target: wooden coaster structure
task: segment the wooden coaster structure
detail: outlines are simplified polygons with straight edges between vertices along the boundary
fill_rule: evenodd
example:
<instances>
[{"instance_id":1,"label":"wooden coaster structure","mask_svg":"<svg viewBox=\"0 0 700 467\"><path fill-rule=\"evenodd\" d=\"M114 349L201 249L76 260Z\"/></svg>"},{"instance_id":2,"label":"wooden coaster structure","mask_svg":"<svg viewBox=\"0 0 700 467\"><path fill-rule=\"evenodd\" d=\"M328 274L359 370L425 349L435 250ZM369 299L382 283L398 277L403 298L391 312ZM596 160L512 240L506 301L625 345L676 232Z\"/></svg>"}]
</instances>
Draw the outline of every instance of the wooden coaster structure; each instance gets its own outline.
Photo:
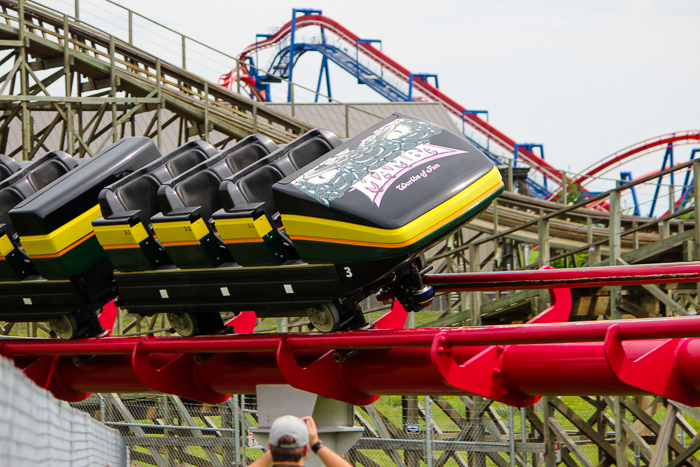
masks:
<instances>
[{"instance_id":1,"label":"wooden coaster structure","mask_svg":"<svg viewBox=\"0 0 700 467\"><path fill-rule=\"evenodd\" d=\"M209 83L179 67L166 64L100 32L39 7L3 1L5 24L0 25L1 45L10 51L2 60L4 64L14 59L13 71L3 77L3 90L10 89L12 95L0 97L5 114L0 122L0 146L8 155L30 160L43 148L50 135L61 134L61 149L80 155L92 155L120 136L136 133L135 116L147 112L150 119L143 134L161 142L165 128L178 126L178 146L190 136L201 135L222 147L253 132L262 133L283 144L310 128L302 122ZM564 206L507 194L478 220L446 241L431 257L438 273L530 268L561 260L569 266L580 266L577 254L588 253L587 265L662 262L668 259L697 262L700 236L694 222L678 220L692 212L699 219L697 193L693 207L654 220L619 216L619 193L633 184L609 192L611 215L586 211L583 205ZM662 465L665 451L673 452L670 465L698 465L694 455L700 444L696 431L678 411L698 419L693 409L657 395L652 401L645 396L581 396L596 412L587 421L554 395L547 395L538 403L539 410L528 408L528 419L536 427L538 438L551 447L556 438L565 444L563 460L567 465L590 464L575 446L583 437L599 447L601 465L624 465L631 450L637 450L648 465ZM645 283L614 285L608 290L590 286L573 292L573 314L577 319L670 316L692 314L697 306L697 286L691 282L681 286ZM444 314L433 326L527 321L546 307L547 298L538 289L491 296L462 290L446 293ZM94 348L66 350L63 356L43 352L30 374L49 387L65 367L82 381L68 393L83 394L94 382L79 373L89 371L103 357L81 358L98 354ZM163 333L156 319L141 318L128 326L118 326L117 333L132 331L144 323L151 333ZM576 435L562 428L551 416L556 410L578 428ZM18 119L22 126L22 143L11 147L10 127ZM46 88L61 79L67 82L65 96L50 96ZM525 261L524 245L537 247L540 256L536 262ZM42 129L32 128L39 114L54 115ZM673 434L680 429L692 440L686 447L675 439ZM130 355L140 338L133 338L117 355ZM699 167L691 161L657 175ZM112 369L128 372L128 357L117 357L123 361ZM149 390L143 381L129 377L134 389ZM664 406L665 418L660 424L652 416ZM436 395L434 400L454 417L458 416ZM506 465L504 457L488 455L495 464ZM54 70L49 76L39 80L37 73ZM9 334L14 324L5 324L2 334ZM605 432L615 432L615 442L605 438ZM102 96L81 94L104 89ZM36 334L38 326L30 325L27 334ZM406 399L407 410L419 409ZM553 465L553 456L546 455L546 465ZM25 344L8 342L6 349ZM636 421L628 423L626 414L632 414ZM127 311L121 311L117 321L123 320ZM415 458L408 456L407 463L415 465ZM481 411L475 403L468 411ZM99 390L109 390L107 380ZM16 358L27 361L28 353ZM478 453L472 462L481 463Z\"/></svg>"}]
</instances>

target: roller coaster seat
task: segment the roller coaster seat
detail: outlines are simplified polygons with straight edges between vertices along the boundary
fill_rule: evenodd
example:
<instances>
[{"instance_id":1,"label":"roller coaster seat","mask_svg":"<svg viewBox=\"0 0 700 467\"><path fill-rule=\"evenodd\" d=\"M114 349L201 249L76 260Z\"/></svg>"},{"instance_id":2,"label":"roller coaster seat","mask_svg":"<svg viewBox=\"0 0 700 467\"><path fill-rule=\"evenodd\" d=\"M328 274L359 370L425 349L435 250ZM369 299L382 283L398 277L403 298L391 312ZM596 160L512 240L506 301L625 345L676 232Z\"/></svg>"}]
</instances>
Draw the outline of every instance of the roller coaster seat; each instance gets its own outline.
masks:
<instances>
[{"instance_id":1,"label":"roller coaster seat","mask_svg":"<svg viewBox=\"0 0 700 467\"><path fill-rule=\"evenodd\" d=\"M155 237L150 219L160 211L157 200L157 192L160 186L218 153L214 147L203 141L189 142L158 160L100 191L99 200L102 216L97 218L93 223L98 240L115 269L119 271L150 270L172 263L164 249Z\"/></svg>"},{"instance_id":2,"label":"roller coaster seat","mask_svg":"<svg viewBox=\"0 0 700 467\"><path fill-rule=\"evenodd\" d=\"M277 145L268 138L261 135L253 135L245 138L218 156L200 164L160 187L158 191L158 201L162 212L152 217L152 224L160 241L175 265L181 268L216 267L233 260L210 221L212 214L221 208L218 189L222 180L231 177L235 171L245 170L249 166L254 165L277 149Z\"/></svg>"},{"instance_id":3,"label":"roller coaster seat","mask_svg":"<svg viewBox=\"0 0 700 467\"><path fill-rule=\"evenodd\" d=\"M46 279L75 279L79 276L88 281L99 275L111 276L113 269L94 233L92 221L101 215L97 197L102 189L154 161L162 156L149 138L132 138L120 140L35 194L25 200L10 211L10 217L16 229L24 249L41 275Z\"/></svg>"},{"instance_id":4,"label":"roller coaster seat","mask_svg":"<svg viewBox=\"0 0 700 467\"><path fill-rule=\"evenodd\" d=\"M311 163L341 144L340 138L326 130L314 129L271 155L269 165L255 166L252 171L241 172L221 184L219 191L224 209L218 211L213 215L216 228L229 251L241 266L261 266L282 264L289 260L297 260L298 256L287 236L278 214L272 189L273 185L288 175Z\"/></svg>"},{"instance_id":5,"label":"roller coaster seat","mask_svg":"<svg viewBox=\"0 0 700 467\"><path fill-rule=\"evenodd\" d=\"M0 181L3 181L22 169L22 166L11 158L3 154L0 157Z\"/></svg>"},{"instance_id":6,"label":"roller coaster seat","mask_svg":"<svg viewBox=\"0 0 700 467\"><path fill-rule=\"evenodd\" d=\"M40 190L67 173L78 165L77 161L67 154L60 151L52 151L37 159L9 177L0 182L0 280L20 280L32 275L39 275L24 251L20 246L16 232L9 215L9 211L25 199Z\"/></svg>"},{"instance_id":7,"label":"roller coaster seat","mask_svg":"<svg viewBox=\"0 0 700 467\"><path fill-rule=\"evenodd\" d=\"M268 156L279 148L275 143L268 138L262 135L254 135L249 137L251 142L243 145L237 144L223 152L222 159L225 160L231 173L236 173L241 171ZM240 142L242 143L249 139L247 138Z\"/></svg>"}]
</instances>

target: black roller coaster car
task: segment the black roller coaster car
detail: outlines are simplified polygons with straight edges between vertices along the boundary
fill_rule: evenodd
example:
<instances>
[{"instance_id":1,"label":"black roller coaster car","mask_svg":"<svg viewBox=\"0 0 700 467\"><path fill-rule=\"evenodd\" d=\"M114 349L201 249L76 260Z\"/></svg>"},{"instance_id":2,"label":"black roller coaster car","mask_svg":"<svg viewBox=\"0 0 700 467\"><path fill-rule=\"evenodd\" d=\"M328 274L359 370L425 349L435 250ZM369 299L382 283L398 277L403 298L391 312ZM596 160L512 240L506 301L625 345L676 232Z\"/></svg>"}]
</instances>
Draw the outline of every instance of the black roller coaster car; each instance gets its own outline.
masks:
<instances>
[{"instance_id":1,"label":"black roller coaster car","mask_svg":"<svg viewBox=\"0 0 700 467\"><path fill-rule=\"evenodd\" d=\"M377 292L394 295L408 311L420 311L432 301L434 291L423 284L420 254L483 211L504 188L498 171L488 158L468 141L432 123L396 113L344 143L327 130L313 130L280 148L265 136L251 135L221 153L204 142L192 142L163 157L146 138L125 138L84 164L71 164L69 156L51 153L65 168L55 173L53 182L26 194L1 215L8 233L0 237L0 320L27 321L49 320L54 333L65 338L101 333L95 311L114 298L132 313L146 315L166 312L174 329L184 336L220 332L226 329L219 312L255 311L259 317L308 316L313 327L325 332L366 326L359 302ZM32 176L36 163L15 172L0 184L0 203L4 188ZM12 251L21 261L9 258Z\"/></svg>"}]
</instances>

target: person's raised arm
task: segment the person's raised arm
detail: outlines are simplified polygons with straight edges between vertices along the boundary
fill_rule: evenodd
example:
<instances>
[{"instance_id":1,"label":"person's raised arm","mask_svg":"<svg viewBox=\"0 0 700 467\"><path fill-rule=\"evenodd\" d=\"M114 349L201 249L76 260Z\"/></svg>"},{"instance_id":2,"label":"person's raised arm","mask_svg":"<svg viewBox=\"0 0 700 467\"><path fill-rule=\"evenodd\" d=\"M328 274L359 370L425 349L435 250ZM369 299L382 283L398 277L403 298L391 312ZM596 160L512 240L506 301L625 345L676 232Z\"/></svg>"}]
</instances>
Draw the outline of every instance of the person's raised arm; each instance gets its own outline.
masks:
<instances>
[{"instance_id":1,"label":"person's raised arm","mask_svg":"<svg viewBox=\"0 0 700 467\"><path fill-rule=\"evenodd\" d=\"M327 446L324 445L316 451L316 454L321 460L326 467L352 467L352 465L341 456ZM313 448L316 443L319 442L318 430L314 420L311 416L303 416L302 419L307 425L309 433L309 445Z\"/></svg>"}]
</instances>

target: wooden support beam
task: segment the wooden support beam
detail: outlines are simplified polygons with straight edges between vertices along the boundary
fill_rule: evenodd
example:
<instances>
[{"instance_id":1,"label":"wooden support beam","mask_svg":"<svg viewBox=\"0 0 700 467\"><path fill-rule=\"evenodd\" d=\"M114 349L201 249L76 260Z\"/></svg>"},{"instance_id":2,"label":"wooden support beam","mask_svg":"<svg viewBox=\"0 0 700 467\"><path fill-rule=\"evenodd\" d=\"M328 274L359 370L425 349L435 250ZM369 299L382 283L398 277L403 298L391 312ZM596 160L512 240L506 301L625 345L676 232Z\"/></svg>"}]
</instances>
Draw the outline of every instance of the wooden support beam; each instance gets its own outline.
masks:
<instances>
[{"instance_id":1,"label":"wooden support beam","mask_svg":"<svg viewBox=\"0 0 700 467\"><path fill-rule=\"evenodd\" d=\"M623 427L623 422L626 418L625 407L623 403L626 397L620 396L616 396L613 400L613 405L610 407L613 409L614 417L616 452L615 458L617 467L626 467L628 463L627 449L629 444L628 439Z\"/></svg>"},{"instance_id":2,"label":"wooden support beam","mask_svg":"<svg viewBox=\"0 0 700 467\"><path fill-rule=\"evenodd\" d=\"M366 467L381 467L379 464L358 450L353 448L348 451L346 458L353 464L358 463Z\"/></svg>"},{"instance_id":3,"label":"wooden support beam","mask_svg":"<svg viewBox=\"0 0 700 467\"><path fill-rule=\"evenodd\" d=\"M28 94L33 95L38 94L38 92L44 90L49 86L64 76L64 70L58 70L52 74L42 80L35 78L38 82L30 88L29 87ZM36 77L30 67L29 69L33 78Z\"/></svg>"},{"instance_id":4,"label":"wooden support beam","mask_svg":"<svg viewBox=\"0 0 700 467\"><path fill-rule=\"evenodd\" d=\"M54 68L65 67L64 57L54 57L56 58L42 59L36 58L35 61L31 62L28 64L33 71L37 71L46 70ZM68 61L69 65L73 65L74 61L72 57L69 57Z\"/></svg>"},{"instance_id":5,"label":"wooden support beam","mask_svg":"<svg viewBox=\"0 0 700 467\"><path fill-rule=\"evenodd\" d=\"M673 405L669 404L666 408L666 413L657 438L655 449L648 467L661 467L663 463L665 455L675 427L677 408Z\"/></svg>"},{"instance_id":6,"label":"wooden support beam","mask_svg":"<svg viewBox=\"0 0 700 467\"><path fill-rule=\"evenodd\" d=\"M541 406L543 417L542 430L545 446L545 467L555 467L555 455L554 451L555 443L551 427L546 421L554 416L553 407L550 403L550 397L546 396L541 399L539 403Z\"/></svg>"},{"instance_id":7,"label":"wooden support beam","mask_svg":"<svg viewBox=\"0 0 700 467\"><path fill-rule=\"evenodd\" d=\"M644 318L659 317L655 314L647 311L626 299L621 297L617 304L618 308L627 313L638 318Z\"/></svg>"},{"instance_id":8,"label":"wooden support beam","mask_svg":"<svg viewBox=\"0 0 700 467\"><path fill-rule=\"evenodd\" d=\"M178 119L181 118L178 114L174 114L164 123L162 123L161 127L161 131L168 127L169 126ZM155 131L147 134L145 136L152 139L152 138L157 137L157 134L158 130L156 129Z\"/></svg>"},{"instance_id":9,"label":"wooden support beam","mask_svg":"<svg viewBox=\"0 0 700 467\"><path fill-rule=\"evenodd\" d=\"M661 290L658 286L651 284L642 284L642 287L646 290L661 302L668 308L668 311L672 311L682 316L687 316L689 313L667 294ZM618 262L624 265L628 265L630 264L623 259L618 257Z\"/></svg>"},{"instance_id":10,"label":"wooden support beam","mask_svg":"<svg viewBox=\"0 0 700 467\"><path fill-rule=\"evenodd\" d=\"M678 408L679 412L678 417L683 419L683 414L687 414L698 422L700 422L700 409L693 407L688 406L674 401L669 400L668 402L674 405ZM693 428L692 432L687 431L693 438L697 434Z\"/></svg>"},{"instance_id":11,"label":"wooden support beam","mask_svg":"<svg viewBox=\"0 0 700 467\"><path fill-rule=\"evenodd\" d=\"M477 326L482 324L481 319L481 292L477 291L470 293L470 303L471 317L470 324L473 326ZM480 250L479 246L471 245L469 247L469 272L480 272L480 258L479 260Z\"/></svg>"},{"instance_id":12,"label":"wooden support beam","mask_svg":"<svg viewBox=\"0 0 700 467\"><path fill-rule=\"evenodd\" d=\"M625 407L641 422L655 434L658 436L661 430L661 425L653 419L654 418L638 406L635 402L628 398L624 403ZM671 437L667 444L669 448L679 454L687 449L679 442ZM684 462L694 467L700 467L700 460L690 457Z\"/></svg>"},{"instance_id":13,"label":"wooden support beam","mask_svg":"<svg viewBox=\"0 0 700 467\"><path fill-rule=\"evenodd\" d=\"M214 144L212 145L216 148L221 150L230 142L235 139L234 137L230 136L229 136Z\"/></svg>"},{"instance_id":14,"label":"wooden support beam","mask_svg":"<svg viewBox=\"0 0 700 467\"><path fill-rule=\"evenodd\" d=\"M695 229L691 230L688 230L682 233L674 235L668 238L660 240L622 254L621 257L629 263L633 264L646 258L661 254L671 249L682 245L683 241L693 238L695 234ZM599 263L594 266L604 265L608 265Z\"/></svg>"},{"instance_id":15,"label":"wooden support beam","mask_svg":"<svg viewBox=\"0 0 700 467\"><path fill-rule=\"evenodd\" d=\"M72 74L71 70L72 62L72 58L70 55L70 41L68 16L64 14L63 21L63 37L64 47L62 60L64 76L64 95L69 97L72 93ZM74 133L74 115L71 103L66 103L66 119L63 128L63 134L60 142L63 148L64 138L67 138L68 142L67 147L69 154L73 155L75 150L74 145L75 138Z\"/></svg>"},{"instance_id":16,"label":"wooden support beam","mask_svg":"<svg viewBox=\"0 0 700 467\"><path fill-rule=\"evenodd\" d=\"M550 241L550 223L549 219L542 219L537 222L538 232L538 250L539 258L538 256L537 264L541 267L550 265L551 258ZM544 290L540 290L538 295L539 303L539 312L544 310L549 297L548 291Z\"/></svg>"},{"instance_id":17,"label":"wooden support beam","mask_svg":"<svg viewBox=\"0 0 700 467\"><path fill-rule=\"evenodd\" d=\"M440 396L432 396L431 398L435 405L443 411L450 419L454 423L458 426L464 426L468 421L462 416L460 412L453 407L444 397Z\"/></svg>"},{"instance_id":18,"label":"wooden support beam","mask_svg":"<svg viewBox=\"0 0 700 467\"><path fill-rule=\"evenodd\" d=\"M679 409L676 418L677 418L676 422L681 430L688 434L693 439L698 433L692 425L687 421Z\"/></svg>"},{"instance_id":19,"label":"wooden support beam","mask_svg":"<svg viewBox=\"0 0 700 467\"><path fill-rule=\"evenodd\" d=\"M623 427L627 435L631 440L632 442L636 444L639 449L641 457L646 464L650 461L653 454L653 450L640 434L635 430L629 422L626 419L622 421Z\"/></svg>"},{"instance_id":20,"label":"wooden support beam","mask_svg":"<svg viewBox=\"0 0 700 467\"><path fill-rule=\"evenodd\" d=\"M43 129L36 135L38 138L36 145L32 149L29 156L30 161L34 157L36 153L44 144L44 143L54 128L59 122L63 120L60 114L57 113L55 117L52 122Z\"/></svg>"},{"instance_id":21,"label":"wooden support beam","mask_svg":"<svg viewBox=\"0 0 700 467\"><path fill-rule=\"evenodd\" d=\"M374 423L379 434L384 438L398 437L397 429L373 406L369 406L363 407ZM407 467L397 450L392 449L387 451L387 453L394 463L399 467Z\"/></svg>"},{"instance_id":22,"label":"wooden support beam","mask_svg":"<svg viewBox=\"0 0 700 467\"><path fill-rule=\"evenodd\" d=\"M29 46L28 37L27 39L26 37L24 42L20 41L10 40L0 40L0 50L11 49L12 49L20 47L27 47Z\"/></svg>"},{"instance_id":23,"label":"wooden support beam","mask_svg":"<svg viewBox=\"0 0 700 467\"><path fill-rule=\"evenodd\" d=\"M551 405L563 415L579 430L593 442L599 448L604 451L607 456L614 458L616 454L615 447L605 440L604 436L595 431L592 425L591 425L584 420L559 398L551 398L550 401Z\"/></svg>"},{"instance_id":24,"label":"wooden support beam","mask_svg":"<svg viewBox=\"0 0 700 467\"><path fill-rule=\"evenodd\" d=\"M700 448L700 435L696 435L690 442L685 450L680 453L671 461L667 465L667 467L679 467L685 462L693 456Z\"/></svg>"},{"instance_id":25,"label":"wooden support beam","mask_svg":"<svg viewBox=\"0 0 700 467\"><path fill-rule=\"evenodd\" d=\"M198 426L195 421L189 413L179 397L171 394L169 397L173 404L178 414L178 418L181 418L189 426L194 427ZM223 467L223 465L216 453L211 447L202 447L203 450L209 458L212 463L216 467ZM189 430L194 438L203 438L204 434L200 431L196 430Z\"/></svg>"},{"instance_id":26,"label":"wooden support beam","mask_svg":"<svg viewBox=\"0 0 700 467\"><path fill-rule=\"evenodd\" d=\"M9 335L16 323L14 322L6 322L5 326L4 326L2 331L2 335Z\"/></svg>"},{"instance_id":27,"label":"wooden support beam","mask_svg":"<svg viewBox=\"0 0 700 467\"><path fill-rule=\"evenodd\" d=\"M208 83L205 82L204 85L204 124L205 132L204 134L206 143L209 143L209 132L210 134L209 126L210 128L209 121L209 90Z\"/></svg>"},{"instance_id":28,"label":"wooden support beam","mask_svg":"<svg viewBox=\"0 0 700 467\"><path fill-rule=\"evenodd\" d=\"M5 91L10 83L12 83L22 63L20 56L16 56L14 64L12 70L5 75L4 76L2 87L0 87L0 94L4 94ZM13 91L14 85L10 86L10 94Z\"/></svg>"},{"instance_id":29,"label":"wooden support beam","mask_svg":"<svg viewBox=\"0 0 700 467\"><path fill-rule=\"evenodd\" d=\"M163 144L162 139L162 131L163 127L161 119L162 119L162 77L161 62L159 58L156 61L156 96L159 100L156 111L156 125L157 143L158 149L162 151ZM208 112L206 115L208 116Z\"/></svg>"},{"instance_id":30,"label":"wooden support beam","mask_svg":"<svg viewBox=\"0 0 700 467\"><path fill-rule=\"evenodd\" d=\"M18 0L18 39L21 44L18 49L18 57L20 77L20 92L22 96L27 96L28 87L28 82L26 69L27 57L27 48L25 42L25 29L24 0ZM31 117L26 102L21 102L22 110L22 127L21 142L22 160L28 160L29 152L31 148L32 135L31 126Z\"/></svg>"},{"instance_id":31,"label":"wooden support beam","mask_svg":"<svg viewBox=\"0 0 700 467\"><path fill-rule=\"evenodd\" d=\"M136 424L136 421L131 413L117 394L112 394L111 399L114 405L127 423ZM157 448L155 447L146 447L147 450L155 463L159 467L167 467L167 464ZM145 430L138 426L133 426L128 428L137 436L146 436Z\"/></svg>"},{"instance_id":32,"label":"wooden support beam","mask_svg":"<svg viewBox=\"0 0 700 467\"><path fill-rule=\"evenodd\" d=\"M550 429L554 431L557 436L584 467L596 467L577 445L575 442L557 422L553 416L547 419Z\"/></svg>"},{"instance_id":33,"label":"wooden support beam","mask_svg":"<svg viewBox=\"0 0 700 467\"><path fill-rule=\"evenodd\" d=\"M110 88L112 83L111 77L107 78L97 79L90 78L89 77L87 81L80 84L80 88L82 92L86 92ZM115 85L120 88L121 85L121 78L115 76Z\"/></svg>"},{"instance_id":34,"label":"wooden support beam","mask_svg":"<svg viewBox=\"0 0 700 467\"><path fill-rule=\"evenodd\" d=\"M151 130L156 123L158 118L158 112L155 112L148 125L145 131L144 132L145 135L147 135L151 133Z\"/></svg>"},{"instance_id":35,"label":"wooden support beam","mask_svg":"<svg viewBox=\"0 0 700 467\"><path fill-rule=\"evenodd\" d=\"M700 260L700 228L697 224L700 220L700 161L694 160L692 165L693 175L693 183L692 194L694 201L693 211L696 222L695 228L692 230L694 242L694 260ZM698 291L700 294L700 282L698 285Z\"/></svg>"}]
</instances>

